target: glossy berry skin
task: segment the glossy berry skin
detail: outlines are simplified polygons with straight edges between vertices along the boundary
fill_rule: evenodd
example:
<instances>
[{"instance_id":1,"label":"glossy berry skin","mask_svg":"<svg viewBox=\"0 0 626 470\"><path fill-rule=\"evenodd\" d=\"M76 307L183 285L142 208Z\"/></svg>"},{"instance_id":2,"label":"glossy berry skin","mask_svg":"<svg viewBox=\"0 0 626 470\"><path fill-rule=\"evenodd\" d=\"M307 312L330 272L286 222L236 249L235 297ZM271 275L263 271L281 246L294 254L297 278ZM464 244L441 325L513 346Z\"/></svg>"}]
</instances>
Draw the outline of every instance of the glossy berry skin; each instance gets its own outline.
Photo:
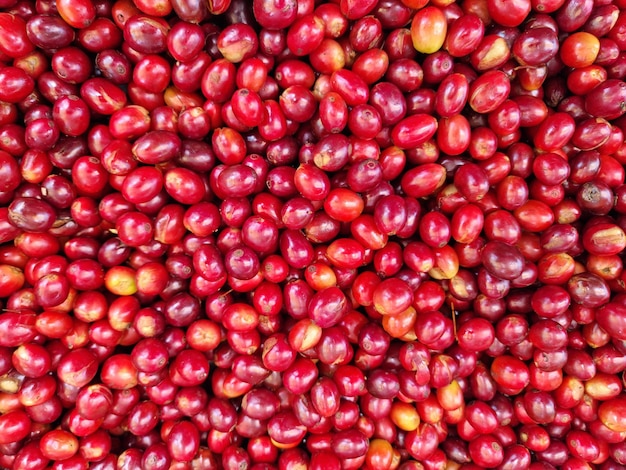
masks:
<instances>
[{"instance_id":1,"label":"glossy berry skin","mask_svg":"<svg viewBox=\"0 0 626 470\"><path fill-rule=\"evenodd\" d=\"M626 1L592 0L157 0L0 1L0 467L16 469L312 469L611 469L625 466L626 278L623 253L626 248Z\"/></svg>"}]
</instances>

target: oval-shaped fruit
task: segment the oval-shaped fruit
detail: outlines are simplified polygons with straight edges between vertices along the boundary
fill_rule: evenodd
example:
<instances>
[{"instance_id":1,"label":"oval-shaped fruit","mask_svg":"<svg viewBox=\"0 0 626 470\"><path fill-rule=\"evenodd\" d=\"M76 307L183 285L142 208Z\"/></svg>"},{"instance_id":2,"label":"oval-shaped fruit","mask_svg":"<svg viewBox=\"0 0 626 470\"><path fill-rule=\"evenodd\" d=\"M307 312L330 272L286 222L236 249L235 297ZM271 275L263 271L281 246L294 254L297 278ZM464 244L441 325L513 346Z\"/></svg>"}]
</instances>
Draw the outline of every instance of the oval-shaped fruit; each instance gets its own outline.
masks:
<instances>
[{"instance_id":1,"label":"oval-shaped fruit","mask_svg":"<svg viewBox=\"0 0 626 470\"><path fill-rule=\"evenodd\" d=\"M447 30L447 20L442 10L435 6L428 6L417 11L411 23L411 37L415 50L424 54L431 54L440 50L443 45L446 38Z\"/></svg>"},{"instance_id":2,"label":"oval-shaped fruit","mask_svg":"<svg viewBox=\"0 0 626 470\"><path fill-rule=\"evenodd\" d=\"M510 92L511 86L509 77L503 72L499 70L489 70L477 78L471 83L469 94L468 103L472 109L478 113L486 114L496 110L508 97Z\"/></svg>"},{"instance_id":3,"label":"oval-shaped fruit","mask_svg":"<svg viewBox=\"0 0 626 470\"><path fill-rule=\"evenodd\" d=\"M438 124L436 118L427 114L418 113L403 119L394 126L391 132L391 138L394 145L402 149L408 149L417 147L432 138L437 130Z\"/></svg>"},{"instance_id":4,"label":"oval-shaped fruit","mask_svg":"<svg viewBox=\"0 0 626 470\"><path fill-rule=\"evenodd\" d=\"M598 418L605 426L613 431L622 433L626 431L626 397L620 396L621 397L614 398L601 403L598 409Z\"/></svg>"},{"instance_id":5,"label":"oval-shaped fruit","mask_svg":"<svg viewBox=\"0 0 626 470\"><path fill-rule=\"evenodd\" d=\"M436 163L428 163L418 166L407 171L403 176L401 180L401 186L404 192L409 196L415 198L421 198L430 196L445 183L447 173L445 167Z\"/></svg>"},{"instance_id":6,"label":"oval-shaped fruit","mask_svg":"<svg viewBox=\"0 0 626 470\"><path fill-rule=\"evenodd\" d=\"M623 115L626 111L626 83L621 80L611 78L598 85L586 95L584 101L585 111L595 117L609 119L614 119Z\"/></svg>"},{"instance_id":7,"label":"oval-shaped fruit","mask_svg":"<svg viewBox=\"0 0 626 470\"><path fill-rule=\"evenodd\" d=\"M596 322L613 338L620 340L626 340L626 306L616 302L611 302L600 307L596 313Z\"/></svg>"}]
</instances>

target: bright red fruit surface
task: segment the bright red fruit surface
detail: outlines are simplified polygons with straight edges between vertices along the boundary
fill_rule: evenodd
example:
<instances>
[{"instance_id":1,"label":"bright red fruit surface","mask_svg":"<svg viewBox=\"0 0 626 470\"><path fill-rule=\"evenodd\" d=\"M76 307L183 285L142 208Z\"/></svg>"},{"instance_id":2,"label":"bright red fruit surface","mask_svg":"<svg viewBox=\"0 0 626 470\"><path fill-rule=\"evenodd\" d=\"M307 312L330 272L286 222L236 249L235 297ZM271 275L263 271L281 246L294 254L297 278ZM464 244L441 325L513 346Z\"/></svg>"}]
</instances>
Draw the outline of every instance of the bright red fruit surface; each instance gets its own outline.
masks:
<instances>
[{"instance_id":1,"label":"bright red fruit surface","mask_svg":"<svg viewBox=\"0 0 626 470\"><path fill-rule=\"evenodd\" d=\"M626 52L626 0L0 0L0 470L206 469L293 470L613 470L626 468Z\"/></svg>"}]
</instances>

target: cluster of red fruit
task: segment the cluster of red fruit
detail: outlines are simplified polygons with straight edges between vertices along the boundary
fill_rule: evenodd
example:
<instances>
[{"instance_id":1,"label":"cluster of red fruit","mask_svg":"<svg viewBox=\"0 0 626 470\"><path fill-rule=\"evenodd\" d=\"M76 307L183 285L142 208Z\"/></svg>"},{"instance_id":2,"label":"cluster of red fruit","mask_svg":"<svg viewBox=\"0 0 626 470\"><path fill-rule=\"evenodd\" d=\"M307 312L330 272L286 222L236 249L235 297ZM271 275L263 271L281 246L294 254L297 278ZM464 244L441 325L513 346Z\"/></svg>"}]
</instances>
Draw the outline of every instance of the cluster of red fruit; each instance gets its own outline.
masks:
<instances>
[{"instance_id":1,"label":"cluster of red fruit","mask_svg":"<svg viewBox=\"0 0 626 470\"><path fill-rule=\"evenodd\" d=\"M327 470L626 469L626 183L626 0L0 0L0 468L14 470Z\"/></svg>"}]
</instances>

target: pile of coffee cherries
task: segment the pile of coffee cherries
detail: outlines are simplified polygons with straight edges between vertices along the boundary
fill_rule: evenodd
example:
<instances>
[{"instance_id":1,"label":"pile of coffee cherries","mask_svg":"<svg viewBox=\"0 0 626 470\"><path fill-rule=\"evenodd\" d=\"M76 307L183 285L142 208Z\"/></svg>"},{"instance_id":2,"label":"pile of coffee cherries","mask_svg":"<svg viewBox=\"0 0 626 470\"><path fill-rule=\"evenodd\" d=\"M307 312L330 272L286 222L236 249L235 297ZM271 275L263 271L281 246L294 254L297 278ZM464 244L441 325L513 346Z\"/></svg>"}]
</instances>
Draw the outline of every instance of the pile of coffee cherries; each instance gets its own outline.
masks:
<instances>
[{"instance_id":1,"label":"pile of coffee cherries","mask_svg":"<svg viewBox=\"0 0 626 470\"><path fill-rule=\"evenodd\" d=\"M626 469L626 183L626 0L0 0L0 468L10 470L527 470Z\"/></svg>"}]
</instances>

